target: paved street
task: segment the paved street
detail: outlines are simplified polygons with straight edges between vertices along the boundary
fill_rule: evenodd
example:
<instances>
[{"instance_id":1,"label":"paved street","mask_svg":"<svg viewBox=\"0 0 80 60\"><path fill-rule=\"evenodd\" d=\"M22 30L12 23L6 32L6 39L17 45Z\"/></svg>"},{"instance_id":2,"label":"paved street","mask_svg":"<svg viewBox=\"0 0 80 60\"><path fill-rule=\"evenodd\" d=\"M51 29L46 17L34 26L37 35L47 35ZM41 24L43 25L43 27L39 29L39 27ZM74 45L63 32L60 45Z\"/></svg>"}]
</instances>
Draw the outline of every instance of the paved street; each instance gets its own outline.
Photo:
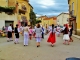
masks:
<instances>
[{"instance_id":1,"label":"paved street","mask_svg":"<svg viewBox=\"0 0 80 60\"><path fill-rule=\"evenodd\" d=\"M20 39L20 43L15 45L14 42L6 42L6 38L0 38L0 60L64 60L68 57L80 57L80 40L79 40L75 38L73 38L74 40L74 42L69 45L63 45L62 42L63 44L62 35L61 37L57 37L57 41L54 47L51 47L49 43L46 42L48 36L49 35L45 36L45 39L41 41L41 47L37 48L36 46L36 42L35 39L31 40L29 40L29 46L24 47L23 44L23 38L21 35Z\"/></svg>"}]
</instances>

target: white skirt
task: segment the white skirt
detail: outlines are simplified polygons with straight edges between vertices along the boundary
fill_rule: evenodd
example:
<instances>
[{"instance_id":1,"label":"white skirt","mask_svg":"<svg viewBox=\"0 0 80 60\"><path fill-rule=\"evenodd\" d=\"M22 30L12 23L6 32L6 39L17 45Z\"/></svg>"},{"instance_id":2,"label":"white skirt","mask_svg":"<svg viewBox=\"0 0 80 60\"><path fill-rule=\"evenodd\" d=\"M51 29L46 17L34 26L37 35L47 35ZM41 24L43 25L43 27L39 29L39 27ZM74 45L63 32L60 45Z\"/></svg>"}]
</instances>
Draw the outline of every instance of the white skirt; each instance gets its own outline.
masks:
<instances>
[{"instance_id":1,"label":"white skirt","mask_svg":"<svg viewBox=\"0 0 80 60\"><path fill-rule=\"evenodd\" d=\"M64 34L63 39L64 40L70 40L69 35L70 34Z\"/></svg>"},{"instance_id":2,"label":"white skirt","mask_svg":"<svg viewBox=\"0 0 80 60\"><path fill-rule=\"evenodd\" d=\"M57 35L61 33L60 32L56 32Z\"/></svg>"}]
</instances>

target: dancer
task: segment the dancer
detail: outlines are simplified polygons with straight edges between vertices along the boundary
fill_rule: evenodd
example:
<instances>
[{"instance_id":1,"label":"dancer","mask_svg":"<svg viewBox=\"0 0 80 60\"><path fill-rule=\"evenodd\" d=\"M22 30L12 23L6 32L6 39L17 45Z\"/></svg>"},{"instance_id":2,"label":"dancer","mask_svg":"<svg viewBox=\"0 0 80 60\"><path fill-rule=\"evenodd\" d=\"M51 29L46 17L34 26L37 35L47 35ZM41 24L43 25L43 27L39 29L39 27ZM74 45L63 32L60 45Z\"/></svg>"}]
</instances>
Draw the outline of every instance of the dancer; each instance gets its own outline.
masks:
<instances>
[{"instance_id":1,"label":"dancer","mask_svg":"<svg viewBox=\"0 0 80 60\"><path fill-rule=\"evenodd\" d=\"M41 29L40 24L37 24L37 27L35 29L36 36L34 37L36 37L37 47L40 47L41 37L42 27Z\"/></svg>"},{"instance_id":2,"label":"dancer","mask_svg":"<svg viewBox=\"0 0 80 60\"><path fill-rule=\"evenodd\" d=\"M7 34L8 38L7 42L12 41L12 26L11 28L12 24L11 23L9 27L8 25L8 36Z\"/></svg>"},{"instance_id":3,"label":"dancer","mask_svg":"<svg viewBox=\"0 0 80 60\"><path fill-rule=\"evenodd\" d=\"M72 25L69 25L69 33L70 41L68 42L73 42L72 35L73 30Z\"/></svg>"},{"instance_id":4,"label":"dancer","mask_svg":"<svg viewBox=\"0 0 80 60\"><path fill-rule=\"evenodd\" d=\"M70 41L68 32L69 30L68 31L68 26L69 25L65 24L64 32L64 36L63 37L64 43L62 44L67 44L67 42L69 46L69 39Z\"/></svg>"},{"instance_id":5,"label":"dancer","mask_svg":"<svg viewBox=\"0 0 80 60\"><path fill-rule=\"evenodd\" d=\"M42 37L44 40L44 27L42 25Z\"/></svg>"},{"instance_id":6,"label":"dancer","mask_svg":"<svg viewBox=\"0 0 80 60\"><path fill-rule=\"evenodd\" d=\"M12 39L15 39L14 38L14 27L12 23ZM13 41L14 40L12 40L12 41Z\"/></svg>"},{"instance_id":7,"label":"dancer","mask_svg":"<svg viewBox=\"0 0 80 60\"><path fill-rule=\"evenodd\" d=\"M24 29L23 27L24 37L24 46L28 46L29 34L29 27L28 27L26 22Z\"/></svg>"},{"instance_id":8,"label":"dancer","mask_svg":"<svg viewBox=\"0 0 80 60\"><path fill-rule=\"evenodd\" d=\"M23 24L22 23L20 29L20 33L23 37Z\"/></svg>"},{"instance_id":9,"label":"dancer","mask_svg":"<svg viewBox=\"0 0 80 60\"><path fill-rule=\"evenodd\" d=\"M18 27L18 23L15 28L15 35L16 39L15 37L15 43L14 41L15 44L19 43L19 35L20 31Z\"/></svg>"},{"instance_id":10,"label":"dancer","mask_svg":"<svg viewBox=\"0 0 80 60\"><path fill-rule=\"evenodd\" d=\"M53 47L53 46L56 41L56 35L55 37L56 29L54 28L54 24L52 24L52 27L50 29L50 34L48 39L47 42L50 42L52 47Z\"/></svg>"},{"instance_id":11,"label":"dancer","mask_svg":"<svg viewBox=\"0 0 80 60\"><path fill-rule=\"evenodd\" d=\"M31 26L29 29L29 37L31 41L32 39L33 30Z\"/></svg>"}]
</instances>

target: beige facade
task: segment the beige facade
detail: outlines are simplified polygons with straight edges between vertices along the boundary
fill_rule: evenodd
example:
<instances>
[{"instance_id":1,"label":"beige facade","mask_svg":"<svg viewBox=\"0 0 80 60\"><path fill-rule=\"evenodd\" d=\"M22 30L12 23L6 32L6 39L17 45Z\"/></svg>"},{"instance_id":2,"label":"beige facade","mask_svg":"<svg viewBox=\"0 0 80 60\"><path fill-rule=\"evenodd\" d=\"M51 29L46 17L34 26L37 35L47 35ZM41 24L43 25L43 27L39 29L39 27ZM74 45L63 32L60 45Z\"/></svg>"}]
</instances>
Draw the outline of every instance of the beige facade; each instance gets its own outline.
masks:
<instances>
[{"instance_id":1,"label":"beige facade","mask_svg":"<svg viewBox=\"0 0 80 60\"><path fill-rule=\"evenodd\" d=\"M0 30L3 26L8 26L9 24L6 23L13 23L14 25L18 22L15 21L17 20L17 15L16 14L13 14L13 15L8 15L4 13L4 12L0 13ZM14 23L15 23L15 24ZM7 24L7 25L6 24Z\"/></svg>"},{"instance_id":2,"label":"beige facade","mask_svg":"<svg viewBox=\"0 0 80 60\"><path fill-rule=\"evenodd\" d=\"M30 5L28 0L0 0L0 6L4 8L7 7L7 8L14 7L15 7L15 10L14 8L12 12L10 11L6 12L2 11L1 10L0 8L0 29L4 26L8 26L9 24L13 24L15 28L16 24L17 24L21 25L22 22L25 21L26 24L27 22L30 26L30 21L29 23L30 18L29 14L31 9L32 9L34 8ZM8 13L12 13L13 14L8 14ZM24 23L23 22L23 24L24 24ZM20 23L20 24L19 24L19 23Z\"/></svg>"},{"instance_id":3,"label":"beige facade","mask_svg":"<svg viewBox=\"0 0 80 60\"><path fill-rule=\"evenodd\" d=\"M63 26L64 24L68 24L68 22L69 14L67 13L62 13L58 15L57 18L57 24Z\"/></svg>"}]
</instances>

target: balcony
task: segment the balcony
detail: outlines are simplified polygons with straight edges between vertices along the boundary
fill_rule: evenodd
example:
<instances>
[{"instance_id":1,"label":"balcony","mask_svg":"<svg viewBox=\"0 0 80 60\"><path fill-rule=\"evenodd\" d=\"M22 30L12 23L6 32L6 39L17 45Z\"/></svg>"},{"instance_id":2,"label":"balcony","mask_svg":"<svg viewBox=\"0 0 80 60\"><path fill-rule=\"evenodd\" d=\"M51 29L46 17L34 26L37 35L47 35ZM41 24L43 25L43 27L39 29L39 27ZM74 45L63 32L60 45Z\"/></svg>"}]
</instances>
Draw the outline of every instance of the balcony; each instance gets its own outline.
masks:
<instances>
[{"instance_id":1,"label":"balcony","mask_svg":"<svg viewBox=\"0 0 80 60\"><path fill-rule=\"evenodd\" d=\"M19 9L19 13L25 14L27 9L26 8L25 6L21 6L21 9Z\"/></svg>"},{"instance_id":2,"label":"balcony","mask_svg":"<svg viewBox=\"0 0 80 60\"><path fill-rule=\"evenodd\" d=\"M3 12L8 13L6 14L10 15L14 14L15 7L1 7L0 5L0 13Z\"/></svg>"}]
</instances>

